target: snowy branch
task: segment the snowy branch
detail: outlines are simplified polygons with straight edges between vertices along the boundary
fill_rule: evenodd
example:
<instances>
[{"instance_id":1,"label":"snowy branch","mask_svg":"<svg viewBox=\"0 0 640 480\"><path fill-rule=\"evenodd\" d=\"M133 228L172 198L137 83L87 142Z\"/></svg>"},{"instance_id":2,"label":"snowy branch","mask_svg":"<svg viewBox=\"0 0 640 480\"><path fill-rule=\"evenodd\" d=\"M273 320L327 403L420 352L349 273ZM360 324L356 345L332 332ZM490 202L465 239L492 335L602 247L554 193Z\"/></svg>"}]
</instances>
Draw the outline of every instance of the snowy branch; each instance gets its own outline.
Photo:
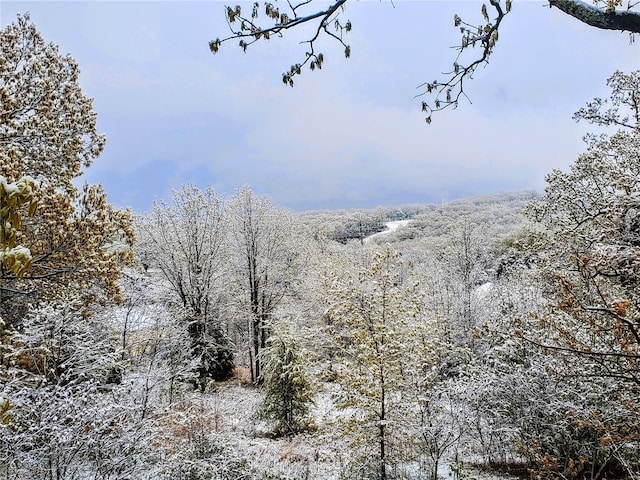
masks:
<instances>
[{"instance_id":1,"label":"snowy branch","mask_svg":"<svg viewBox=\"0 0 640 480\"><path fill-rule=\"evenodd\" d=\"M632 11L627 11L603 10L579 0L549 0L550 7L555 7L567 14L586 24L596 28L610 30L627 31L633 33L640 33L640 12Z\"/></svg>"}]
</instances>

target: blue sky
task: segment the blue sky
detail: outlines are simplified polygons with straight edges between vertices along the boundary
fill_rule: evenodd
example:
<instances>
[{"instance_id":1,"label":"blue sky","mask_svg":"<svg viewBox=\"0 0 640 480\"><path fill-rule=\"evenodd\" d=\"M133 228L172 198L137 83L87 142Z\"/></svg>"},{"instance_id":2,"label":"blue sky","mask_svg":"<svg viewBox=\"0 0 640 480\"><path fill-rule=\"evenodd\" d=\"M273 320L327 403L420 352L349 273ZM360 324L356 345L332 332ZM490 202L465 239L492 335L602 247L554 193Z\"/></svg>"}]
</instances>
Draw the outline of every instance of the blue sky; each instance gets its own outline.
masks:
<instances>
[{"instance_id":1,"label":"blue sky","mask_svg":"<svg viewBox=\"0 0 640 480\"><path fill-rule=\"evenodd\" d=\"M223 2L30 1L0 2L0 23L3 27L27 10L43 36L79 61L83 92L93 98L100 132L107 135L106 150L86 173L87 182L103 184L112 203L139 212L150 210L154 199L170 199L171 190L187 182L212 186L223 196L244 185L272 198L275 205L295 211L436 202L485 193L544 188L544 176L555 168L566 169L583 149L582 136L594 128L573 122L571 114L594 96L607 96L606 79L617 69L628 71L640 68L640 41L630 45L628 34L594 30L537 1L516 0L489 65L480 68L466 90L474 104L462 103L457 110L440 113L428 127L415 97L419 83L435 79L452 65L459 37L453 22L454 13L479 24L481 1L359 1L348 4L345 15L354 26L347 39L353 54L348 61L334 42L324 44L325 63L321 71L303 73L292 90L282 84L281 73L303 58L305 49L297 35L254 45L245 54L234 44L224 45L217 55L210 54L207 41L227 35Z\"/></svg>"}]
</instances>

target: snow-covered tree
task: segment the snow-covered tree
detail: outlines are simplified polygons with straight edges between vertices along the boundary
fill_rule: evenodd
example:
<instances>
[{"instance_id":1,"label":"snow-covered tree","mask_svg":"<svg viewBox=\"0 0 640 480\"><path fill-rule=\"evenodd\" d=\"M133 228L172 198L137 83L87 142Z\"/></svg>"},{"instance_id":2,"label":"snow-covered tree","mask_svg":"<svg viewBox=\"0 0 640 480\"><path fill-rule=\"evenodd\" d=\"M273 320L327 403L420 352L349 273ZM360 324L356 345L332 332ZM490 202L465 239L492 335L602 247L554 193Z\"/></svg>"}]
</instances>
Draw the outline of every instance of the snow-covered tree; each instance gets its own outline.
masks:
<instances>
[{"instance_id":1,"label":"snow-covered tree","mask_svg":"<svg viewBox=\"0 0 640 480\"><path fill-rule=\"evenodd\" d=\"M568 172L554 171L548 177L544 196L531 204L529 215L547 230L546 243L540 248L545 257L544 267L548 273L554 289L553 307L546 318L547 323L558 325L558 341L555 345L557 353L565 353L591 365L593 376L610 377L635 384L640 383L635 367L640 354L640 306L636 288L640 274L640 236L637 229L640 223L640 135L637 124L632 123L626 131L619 131L609 136L588 137L588 150L578 158ZM625 79L619 72L608 82L613 85L612 108L603 113L598 113L603 101L580 115L597 123L603 123L603 115L626 125L631 121L622 108L627 107L632 111L633 119L638 119L638 88L640 71L626 77L627 94L622 96L620 81Z\"/></svg>"},{"instance_id":2,"label":"snow-covered tree","mask_svg":"<svg viewBox=\"0 0 640 480\"><path fill-rule=\"evenodd\" d=\"M269 198L258 196L247 187L239 188L227 206L228 213L230 220L230 240L234 255L234 273L239 289L239 307L242 317L246 320L249 337L249 353L252 381L260 384L263 380L260 353L266 347L270 333L270 323L274 321L273 316L285 297L293 293L302 267L302 260L293 246L291 217L287 212L281 211L273 207Z\"/></svg>"},{"instance_id":3,"label":"snow-covered tree","mask_svg":"<svg viewBox=\"0 0 640 480\"><path fill-rule=\"evenodd\" d=\"M13 331L10 342L2 345L4 360L0 370L0 395L4 400L4 416L0 426L0 473L4 478L39 479L121 478L139 472L144 462L144 439L149 432L146 425L138 421L137 406L127 400L119 384L122 372L118 361L119 357L103 324L85 320L71 300L65 305L50 304L32 310L23 321L20 333Z\"/></svg>"},{"instance_id":4,"label":"snow-covered tree","mask_svg":"<svg viewBox=\"0 0 640 480\"><path fill-rule=\"evenodd\" d=\"M259 412L259 416L274 423L273 433L277 436L294 434L306 430L310 425L309 408L314 396L314 392L311 381L305 369L305 357L298 338L293 332L291 326L280 321L269 341L268 347L260 353L263 357L262 366L265 377L265 398Z\"/></svg>"},{"instance_id":5,"label":"snow-covered tree","mask_svg":"<svg viewBox=\"0 0 640 480\"><path fill-rule=\"evenodd\" d=\"M609 109L606 102L597 99L576 115L599 124L620 126L627 129L608 135L587 137L587 149L566 172L554 171L548 176L545 194L530 206L529 214L546 232L536 252L545 283L548 308L523 324L522 335L529 343L561 360L554 365L553 374L562 379L579 378L590 387L587 395L581 386L578 390L584 397L599 400L577 402L583 407L567 409L571 427L590 437L582 442L595 453L585 457L583 451L559 451L552 445L547 448L558 458L558 464L550 467L568 472L567 462L580 473L588 469L603 473L619 470L637 471L637 442L640 437L637 395L640 378L638 371L640 356L640 299L637 286L640 279L640 131L636 122L638 118L638 71L626 76L618 72L608 81L613 91Z\"/></svg>"},{"instance_id":6,"label":"snow-covered tree","mask_svg":"<svg viewBox=\"0 0 640 480\"><path fill-rule=\"evenodd\" d=\"M57 188L61 188L70 193L77 190L71 181L82 173L82 169L90 166L104 148L105 137L96 132L96 115L92 107L92 100L83 94L78 81L79 67L70 55L61 55L57 46L44 40L26 13L0 31L0 56L3 60L0 64L0 104L3 110L0 116L1 134L0 163L3 175L7 172L29 174L38 182L43 180Z\"/></svg>"},{"instance_id":7,"label":"snow-covered tree","mask_svg":"<svg viewBox=\"0 0 640 480\"><path fill-rule=\"evenodd\" d=\"M193 389L189 386L197 381L200 359L192 356L192 341L184 324L175 320L184 316L182 309L172 305L167 300L166 285L162 279L143 271L126 269L120 282L123 300L119 306L106 309L98 315L99 320L112 327L114 342L119 348L119 355L125 371L126 380L131 386L131 394L141 406L141 416L154 415L156 411L164 409L183 399L185 393Z\"/></svg>"},{"instance_id":8,"label":"snow-covered tree","mask_svg":"<svg viewBox=\"0 0 640 480\"><path fill-rule=\"evenodd\" d=\"M192 341L192 353L198 360L197 374L203 383L208 379L221 380L229 377L233 366L233 354L231 350L224 313L224 296L226 287L225 270L228 259L228 251L225 241L227 232L224 220L224 201L210 188L203 192L193 185L186 185L174 192L172 205L165 202L156 203L153 212L142 219L138 227L140 241L138 249L141 260L149 268L158 270L166 282L170 294L186 314L185 323Z\"/></svg>"},{"instance_id":9,"label":"snow-covered tree","mask_svg":"<svg viewBox=\"0 0 640 480\"><path fill-rule=\"evenodd\" d=\"M404 277L399 255L388 246L360 265L350 265L336 274L329 286L327 294L327 317L339 348L336 357L340 359L337 368L337 379L342 391L339 407L345 413L336 426L346 437L353 454L351 469L360 478L377 478L381 480L394 477L394 472L399 471L403 463L417 454L410 444L414 431L407 430L405 418L416 413L415 396L410 391L417 383L426 388L424 381L438 358L437 335L433 323L423 317L423 299L413 282Z\"/></svg>"},{"instance_id":10,"label":"snow-covered tree","mask_svg":"<svg viewBox=\"0 0 640 480\"><path fill-rule=\"evenodd\" d=\"M130 213L114 209L106 200L106 196L101 186L86 186L79 190L73 183L101 152L105 141L104 137L96 132L96 115L92 108L92 101L83 95L78 81L79 65L68 55L61 55L55 45L46 43L26 14L0 31L0 173L8 186L27 176L34 180L38 187L34 198L39 206L34 216L23 218L22 226L14 242L29 249L32 257L31 268L19 278L9 268L2 271L0 290L5 321L10 322L24 314L27 303L35 300L61 298L70 293L75 296L83 293L87 304L99 298L118 298L117 278L121 265L130 259L130 246L133 240Z\"/></svg>"},{"instance_id":11,"label":"snow-covered tree","mask_svg":"<svg viewBox=\"0 0 640 480\"><path fill-rule=\"evenodd\" d=\"M121 267L130 261L133 238L130 213L110 206L101 185L78 187L74 182L102 151L105 138L96 132L96 119L91 100L83 95L78 82L79 67L69 55L61 55L55 45L46 43L26 14L0 31L0 216L3 260L0 272L0 336L0 392L3 417L0 438L3 474L7 478L110 478L126 476L137 468L130 458L142 441L144 428L136 422L136 406L115 399L122 372L110 333L94 314L101 303L119 301L118 279Z\"/></svg>"}]
</instances>

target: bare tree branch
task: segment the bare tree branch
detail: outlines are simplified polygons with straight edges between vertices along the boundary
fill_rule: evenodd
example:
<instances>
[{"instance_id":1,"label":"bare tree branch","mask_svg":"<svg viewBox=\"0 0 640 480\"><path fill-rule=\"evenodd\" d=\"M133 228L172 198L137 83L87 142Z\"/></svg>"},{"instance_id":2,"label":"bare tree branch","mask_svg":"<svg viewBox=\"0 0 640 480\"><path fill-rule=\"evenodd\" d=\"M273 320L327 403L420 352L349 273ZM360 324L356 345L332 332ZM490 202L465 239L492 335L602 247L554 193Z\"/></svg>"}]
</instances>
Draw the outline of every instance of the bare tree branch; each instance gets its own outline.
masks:
<instances>
[{"instance_id":1,"label":"bare tree branch","mask_svg":"<svg viewBox=\"0 0 640 480\"><path fill-rule=\"evenodd\" d=\"M607 84L612 90L610 99L595 98L592 102L588 102L586 106L578 110L573 117L576 121L585 120L593 124L605 126L613 125L633 129L640 129L640 72L632 72L627 74L617 71L607 80Z\"/></svg>"},{"instance_id":2,"label":"bare tree branch","mask_svg":"<svg viewBox=\"0 0 640 480\"><path fill-rule=\"evenodd\" d=\"M462 35L461 44L458 48L459 52L453 65L453 71L443 74L449 78L443 81L435 80L433 82L420 84L417 88L424 88L425 90L416 96L436 94L432 103L426 101L422 101L422 111L427 114L426 119L427 123L431 123L431 117L432 113L451 107L456 108L462 95L469 100L464 92L463 85L465 79L471 78L479 65L488 62L497 41L499 28L504 18L511 10L511 0L506 0L504 10L499 0L490 0L490 5L494 8L496 16L494 20L490 21L486 5L482 5L482 13L485 23L484 25L474 26L463 21L458 15L454 15L454 25L460 29ZM465 66L460 63L461 55L470 47L475 48L478 44L481 48L481 55Z\"/></svg>"},{"instance_id":3,"label":"bare tree branch","mask_svg":"<svg viewBox=\"0 0 640 480\"><path fill-rule=\"evenodd\" d=\"M266 27L260 26L257 21L259 14L260 3L254 2L250 18L243 16L240 6L226 8L226 17L232 35L222 39L217 39L208 43L212 53L217 53L222 44L235 39L240 39L239 45L245 52L249 46L263 38L268 40L274 35L282 37L285 31L298 27L304 24L315 24L315 32L312 38L302 43L308 43L310 47L303 62L292 65L288 72L283 73L283 83L293 86L293 78L302 73L302 67L308 64L312 70L321 69L324 59L324 54L316 52L316 43L322 33L336 40L344 47L345 57L350 57L350 46L343 41L342 34L351 30L351 22L347 21L343 26L339 19L339 13L344 7L348 0L337 0L326 9L306 15L300 15L298 10L307 5L313 0L307 0L293 6L288 0L289 12L281 13L279 9L269 2L264 3L265 15L276 23ZM333 27L338 34L329 30ZM233 28L239 24L239 29Z\"/></svg>"},{"instance_id":4,"label":"bare tree branch","mask_svg":"<svg viewBox=\"0 0 640 480\"><path fill-rule=\"evenodd\" d=\"M301 42L310 45L303 61L292 65L288 71L283 73L282 79L285 84L293 86L295 76L302 74L302 69L307 63L312 70L323 68L324 55L316 51L318 40L325 35L339 42L344 49L345 57L350 57L351 47L343 40L343 34L349 32L352 26L350 21L342 22L340 16L348 0L333 0L327 8L310 13L302 13L314 0L303 0L297 4L287 0L286 12L282 12L270 2L254 3L250 16L243 15L241 7L226 7L226 18L232 35L209 42L211 52L216 53L223 43L236 39L243 51L260 39L269 39L275 35L282 37L286 31L305 25L313 25L313 30L309 40ZM451 107L456 108L462 96L470 101L464 90L465 80L472 78L479 65L487 64L496 44L500 27L505 17L511 12L512 0L489 0L481 9L483 22L472 21L468 23L455 14L454 26L460 28L461 40L452 70L442 73L444 79L423 83L416 88L422 90L415 97L428 96L429 100L422 101L422 110L426 115L426 121L430 124L433 113ZM584 23L597 28L640 33L640 12L632 11L639 4L628 1L627 10L623 11L615 10L622 5L620 0L597 0L594 6L579 0L549 0L549 6L554 7ZM268 20L266 25L259 24L258 17L262 7ZM481 47L464 60L463 55L476 47ZM488 16L491 10L493 17Z\"/></svg>"}]
</instances>

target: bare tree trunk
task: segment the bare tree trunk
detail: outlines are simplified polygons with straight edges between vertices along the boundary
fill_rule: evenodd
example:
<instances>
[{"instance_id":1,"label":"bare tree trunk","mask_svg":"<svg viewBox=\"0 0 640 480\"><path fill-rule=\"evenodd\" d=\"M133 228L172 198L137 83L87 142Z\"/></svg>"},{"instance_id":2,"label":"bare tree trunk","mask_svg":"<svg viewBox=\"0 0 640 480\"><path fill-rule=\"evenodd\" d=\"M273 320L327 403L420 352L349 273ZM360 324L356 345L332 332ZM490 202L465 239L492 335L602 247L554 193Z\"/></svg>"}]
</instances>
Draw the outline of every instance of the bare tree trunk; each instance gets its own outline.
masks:
<instances>
[{"instance_id":1,"label":"bare tree trunk","mask_svg":"<svg viewBox=\"0 0 640 480\"><path fill-rule=\"evenodd\" d=\"M255 346L253 340L253 316L248 322L247 328L247 332L249 335L248 349L249 359L249 367L251 379L251 383L254 384L256 379L255 375L255 371L254 354L253 354Z\"/></svg>"},{"instance_id":2,"label":"bare tree trunk","mask_svg":"<svg viewBox=\"0 0 640 480\"><path fill-rule=\"evenodd\" d=\"M260 316L254 316L252 320L252 324L253 356L254 354L253 363L253 375L252 382L255 384L259 384L261 381L261 373L259 353L260 353Z\"/></svg>"},{"instance_id":3,"label":"bare tree trunk","mask_svg":"<svg viewBox=\"0 0 640 480\"><path fill-rule=\"evenodd\" d=\"M386 412L386 396L385 381L384 366L380 364L380 375L381 389L380 408L381 406L380 414L379 437L379 450L380 472L380 480L387 480L386 463L386 432L385 428Z\"/></svg>"},{"instance_id":4,"label":"bare tree trunk","mask_svg":"<svg viewBox=\"0 0 640 480\"><path fill-rule=\"evenodd\" d=\"M385 434L385 426L380 424L379 430L380 428L379 447L379 454L380 456L379 460L380 464L380 480L387 480L386 465L386 455L385 446L386 448L385 441L386 443Z\"/></svg>"}]
</instances>

